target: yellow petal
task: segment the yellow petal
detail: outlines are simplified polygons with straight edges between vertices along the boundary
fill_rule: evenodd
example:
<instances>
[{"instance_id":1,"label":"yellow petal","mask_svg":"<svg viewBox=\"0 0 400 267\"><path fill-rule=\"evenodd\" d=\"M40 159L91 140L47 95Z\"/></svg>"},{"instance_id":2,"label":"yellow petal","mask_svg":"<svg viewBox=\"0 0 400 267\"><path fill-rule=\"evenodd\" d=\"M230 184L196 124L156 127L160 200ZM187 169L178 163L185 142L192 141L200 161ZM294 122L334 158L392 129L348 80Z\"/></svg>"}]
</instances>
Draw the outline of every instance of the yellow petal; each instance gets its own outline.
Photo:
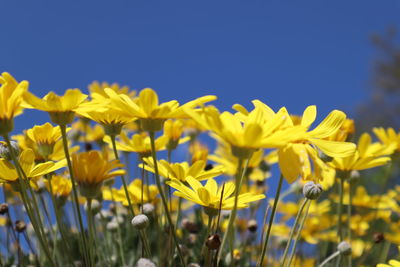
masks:
<instances>
[{"instance_id":1,"label":"yellow petal","mask_svg":"<svg viewBox=\"0 0 400 267\"><path fill-rule=\"evenodd\" d=\"M310 106L308 106L304 111L302 116L301 125L308 128L308 126L309 128L314 121L315 121L317 113L316 106L314 105Z\"/></svg>"},{"instance_id":2,"label":"yellow petal","mask_svg":"<svg viewBox=\"0 0 400 267\"><path fill-rule=\"evenodd\" d=\"M309 139L310 142L318 147L322 152L331 157L347 157L353 155L356 149L356 145L352 143L346 142L340 142L327 140L319 139Z\"/></svg>"},{"instance_id":3,"label":"yellow petal","mask_svg":"<svg viewBox=\"0 0 400 267\"><path fill-rule=\"evenodd\" d=\"M343 112L338 110L334 110L313 130L308 133L310 137L320 138L324 138L328 137L336 132L341 126L345 120L347 116Z\"/></svg>"}]
</instances>

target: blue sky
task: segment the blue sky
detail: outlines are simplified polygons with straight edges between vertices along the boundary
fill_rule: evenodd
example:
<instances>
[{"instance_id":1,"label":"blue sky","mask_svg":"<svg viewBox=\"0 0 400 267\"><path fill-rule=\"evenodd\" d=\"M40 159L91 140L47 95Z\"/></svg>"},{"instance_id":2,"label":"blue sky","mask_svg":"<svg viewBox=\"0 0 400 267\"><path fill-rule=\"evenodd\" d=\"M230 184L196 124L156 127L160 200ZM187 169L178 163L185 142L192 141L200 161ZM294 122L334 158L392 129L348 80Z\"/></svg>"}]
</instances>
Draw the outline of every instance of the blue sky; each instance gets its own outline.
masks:
<instances>
[{"instance_id":1,"label":"blue sky","mask_svg":"<svg viewBox=\"0 0 400 267\"><path fill-rule=\"evenodd\" d=\"M117 82L139 89L150 86L159 93L162 100L176 99L183 102L204 94L215 94L220 98L215 104L221 109L228 109L236 102L249 106L251 100L258 98L276 109L286 105L291 112L300 113L308 104L317 104L321 115L325 115L334 108L342 109L351 114L356 104L366 98L370 82L371 64L378 53L369 41L371 33L382 32L390 25L399 25L400 2L392 0L380 1L174 1L3 1L0 22L2 26L0 47L1 51L0 71L8 71L20 80L25 79L31 81L30 91L42 96L51 89L61 94L65 89L77 87L86 90L87 84L94 80ZM17 120L16 130L31 127L35 121L44 122L48 116L39 112L30 111Z\"/></svg>"}]
</instances>

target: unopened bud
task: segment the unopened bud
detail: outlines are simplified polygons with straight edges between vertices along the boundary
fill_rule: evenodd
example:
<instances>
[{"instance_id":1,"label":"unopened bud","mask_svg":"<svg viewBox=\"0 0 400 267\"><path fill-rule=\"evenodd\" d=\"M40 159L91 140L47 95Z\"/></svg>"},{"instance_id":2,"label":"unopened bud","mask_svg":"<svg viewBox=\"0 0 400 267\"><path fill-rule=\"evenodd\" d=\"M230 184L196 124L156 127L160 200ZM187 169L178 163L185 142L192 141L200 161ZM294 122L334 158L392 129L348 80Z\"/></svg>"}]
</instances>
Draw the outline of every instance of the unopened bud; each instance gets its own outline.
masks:
<instances>
[{"instance_id":1,"label":"unopened bud","mask_svg":"<svg viewBox=\"0 0 400 267\"><path fill-rule=\"evenodd\" d=\"M196 263L190 263L186 266L189 267L200 267L200 265Z\"/></svg>"},{"instance_id":2,"label":"unopened bud","mask_svg":"<svg viewBox=\"0 0 400 267\"><path fill-rule=\"evenodd\" d=\"M344 241L342 241L342 242L338 244L337 248L340 253L344 255L350 255L352 250L351 247L351 246L348 242Z\"/></svg>"},{"instance_id":3,"label":"unopened bud","mask_svg":"<svg viewBox=\"0 0 400 267\"><path fill-rule=\"evenodd\" d=\"M107 223L106 227L108 231L112 232L116 232L119 226L117 222L113 221L111 221Z\"/></svg>"},{"instance_id":4,"label":"unopened bud","mask_svg":"<svg viewBox=\"0 0 400 267\"><path fill-rule=\"evenodd\" d=\"M250 220L249 222L248 220L247 228L249 231L253 233L257 231L257 229L258 225L256 220Z\"/></svg>"},{"instance_id":5,"label":"unopened bud","mask_svg":"<svg viewBox=\"0 0 400 267\"><path fill-rule=\"evenodd\" d=\"M15 227L16 231L20 233L25 231L26 229L26 225L23 221L19 220L15 221Z\"/></svg>"},{"instance_id":6,"label":"unopened bud","mask_svg":"<svg viewBox=\"0 0 400 267\"><path fill-rule=\"evenodd\" d=\"M136 266L137 267L156 267L156 265L150 260L146 258L140 258L137 263Z\"/></svg>"},{"instance_id":7,"label":"unopened bud","mask_svg":"<svg viewBox=\"0 0 400 267\"><path fill-rule=\"evenodd\" d=\"M149 224L149 220L147 216L143 214L139 214L134 217L131 222L134 227L139 230L145 229L148 225Z\"/></svg>"},{"instance_id":8,"label":"unopened bud","mask_svg":"<svg viewBox=\"0 0 400 267\"><path fill-rule=\"evenodd\" d=\"M189 219L185 218L182 221L182 227L190 233L197 234L199 232L199 228L197 224L188 220Z\"/></svg>"},{"instance_id":9,"label":"unopened bud","mask_svg":"<svg viewBox=\"0 0 400 267\"><path fill-rule=\"evenodd\" d=\"M0 215L3 215L7 213L9 209L8 205L7 203L4 203L0 204Z\"/></svg>"},{"instance_id":10,"label":"unopened bud","mask_svg":"<svg viewBox=\"0 0 400 267\"><path fill-rule=\"evenodd\" d=\"M212 235L211 235L207 238L206 245L207 246L209 250L216 250L220 248L221 242L220 238L218 234L214 234Z\"/></svg>"},{"instance_id":11,"label":"unopened bud","mask_svg":"<svg viewBox=\"0 0 400 267\"><path fill-rule=\"evenodd\" d=\"M143 205L143 213L147 215L149 215L153 213L155 208L153 204L147 203Z\"/></svg>"},{"instance_id":12,"label":"unopened bud","mask_svg":"<svg viewBox=\"0 0 400 267\"><path fill-rule=\"evenodd\" d=\"M0 158L3 158L9 161L11 160L11 156L10 151L6 143L2 142L0 142ZM15 156L18 156L20 152L20 150L17 142L13 141L11 141L11 146L13 150Z\"/></svg>"},{"instance_id":13,"label":"unopened bud","mask_svg":"<svg viewBox=\"0 0 400 267\"><path fill-rule=\"evenodd\" d=\"M318 199L321 194L323 190L321 185L320 184L316 184L312 181L308 182L303 186L303 194L307 199L314 200Z\"/></svg>"}]
</instances>

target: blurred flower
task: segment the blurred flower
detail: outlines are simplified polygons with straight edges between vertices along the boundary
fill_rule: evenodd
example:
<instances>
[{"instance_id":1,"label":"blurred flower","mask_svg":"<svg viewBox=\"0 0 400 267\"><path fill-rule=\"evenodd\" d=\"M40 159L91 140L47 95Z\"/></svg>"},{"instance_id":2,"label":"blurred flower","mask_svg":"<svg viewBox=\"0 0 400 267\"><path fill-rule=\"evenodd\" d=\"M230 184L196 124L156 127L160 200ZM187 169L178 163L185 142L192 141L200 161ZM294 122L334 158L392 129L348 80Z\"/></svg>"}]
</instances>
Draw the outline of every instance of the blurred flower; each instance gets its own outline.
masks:
<instances>
[{"instance_id":1,"label":"blurred flower","mask_svg":"<svg viewBox=\"0 0 400 267\"><path fill-rule=\"evenodd\" d=\"M44 183L49 192L58 197L68 197L72 189L72 184L71 180L61 175L53 175L51 178L51 189L50 187L50 183L48 179L44 179Z\"/></svg>"},{"instance_id":2,"label":"blurred flower","mask_svg":"<svg viewBox=\"0 0 400 267\"><path fill-rule=\"evenodd\" d=\"M31 149L27 149L22 151L18 159L20 165L27 177L29 179L37 177L53 172L61 168L65 167L66 163L66 160L56 162L48 161L43 163L35 164L34 159L35 161L35 155ZM18 178L18 173L14 165L10 162L4 159L0 159L0 182L15 182Z\"/></svg>"},{"instance_id":3,"label":"blurred flower","mask_svg":"<svg viewBox=\"0 0 400 267\"><path fill-rule=\"evenodd\" d=\"M157 187L154 185L142 185L142 181L139 179L134 179L127 187L128 191L132 204L141 204L143 199L143 203L152 203L156 200L158 193ZM102 192L104 200L120 202L125 206L129 205L123 186L119 189L111 188ZM143 192L142 190L143 187Z\"/></svg>"},{"instance_id":4,"label":"blurred flower","mask_svg":"<svg viewBox=\"0 0 400 267\"><path fill-rule=\"evenodd\" d=\"M201 181L221 175L223 172L223 167L221 166L212 168L209 170L205 170L206 162L201 160L197 161L189 166L188 162L174 163L170 163L165 160L159 160L158 163L158 170L160 175L167 179L177 179L185 183L187 177L191 177L199 181ZM143 158L143 160L146 164L144 165L144 169L151 172L155 173L154 167L154 163L153 158L149 157L147 158ZM143 164L138 164L139 167L143 168Z\"/></svg>"},{"instance_id":5,"label":"blurred flower","mask_svg":"<svg viewBox=\"0 0 400 267\"><path fill-rule=\"evenodd\" d=\"M108 88L114 91L119 94L124 94L132 98L136 95L136 91L134 90L130 91L130 88L127 86L121 86L117 83L110 84L107 82L103 82L99 83L98 81L95 81L88 85L89 92L90 92L92 97L97 94L102 96L107 99L108 95L105 93L104 89Z\"/></svg>"},{"instance_id":6,"label":"blurred flower","mask_svg":"<svg viewBox=\"0 0 400 267\"><path fill-rule=\"evenodd\" d=\"M0 77L0 134L7 134L13 130L13 117L20 115L23 111L22 103L23 101L23 95L28 89L29 84L26 80L19 83L7 72L3 72Z\"/></svg>"},{"instance_id":7,"label":"blurred flower","mask_svg":"<svg viewBox=\"0 0 400 267\"><path fill-rule=\"evenodd\" d=\"M392 146L390 145L395 144L396 148L396 151L400 151L400 132L398 133L397 134L393 128L391 128L385 129L381 127L379 128L373 128L373 131L377 137L380 141L381 142L387 146Z\"/></svg>"}]
</instances>

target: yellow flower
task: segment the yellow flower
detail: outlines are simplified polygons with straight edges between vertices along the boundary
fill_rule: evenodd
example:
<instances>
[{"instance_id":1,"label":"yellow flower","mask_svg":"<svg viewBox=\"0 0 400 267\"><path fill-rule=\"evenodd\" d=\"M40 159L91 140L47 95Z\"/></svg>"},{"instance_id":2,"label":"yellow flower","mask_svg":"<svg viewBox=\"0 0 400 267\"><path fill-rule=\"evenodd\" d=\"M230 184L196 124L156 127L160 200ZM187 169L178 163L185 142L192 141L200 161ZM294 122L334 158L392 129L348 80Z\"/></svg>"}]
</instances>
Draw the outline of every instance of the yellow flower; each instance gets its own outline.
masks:
<instances>
[{"instance_id":1,"label":"yellow flower","mask_svg":"<svg viewBox=\"0 0 400 267\"><path fill-rule=\"evenodd\" d=\"M138 98L133 100L129 97L123 94L118 94L114 91L106 88L105 91L110 98L112 103L111 107L117 112L124 115L140 119L142 129L146 131L156 132L162 129L165 120L175 118L189 118L185 111L185 110L194 108L205 103L216 99L216 96L206 96L198 98L183 105L181 105L175 100L159 104L158 96L155 91L149 88L146 88L140 91Z\"/></svg>"},{"instance_id":2,"label":"yellow flower","mask_svg":"<svg viewBox=\"0 0 400 267\"><path fill-rule=\"evenodd\" d=\"M171 120L167 120L164 124L164 135L168 137L169 139L167 146L168 149L171 150L175 149L179 143L179 141L181 138L183 131L183 124L182 120L174 120L176 121ZM188 136L184 137L182 142L187 141L191 138Z\"/></svg>"},{"instance_id":3,"label":"yellow flower","mask_svg":"<svg viewBox=\"0 0 400 267\"><path fill-rule=\"evenodd\" d=\"M37 144L39 154L45 157L53 153L53 149L56 142L60 140L61 136L61 131L59 126L53 127L50 123L46 123L43 125L37 125L30 129L26 131L27 136L34 142ZM66 130L69 131L69 128Z\"/></svg>"},{"instance_id":4,"label":"yellow flower","mask_svg":"<svg viewBox=\"0 0 400 267\"><path fill-rule=\"evenodd\" d=\"M194 162L190 167L187 162L175 163L170 163L165 160L159 160L158 163L158 170L160 175L167 179L177 179L185 183L187 177L191 177L199 181L205 180L221 175L223 172L223 167L221 166L213 168L209 170L205 170L206 162L201 160ZM146 164L144 165L144 169L151 172L155 173L154 167L154 163L153 158L149 157L147 158L143 158L143 160ZM139 167L143 168L143 164L139 164Z\"/></svg>"},{"instance_id":5,"label":"yellow flower","mask_svg":"<svg viewBox=\"0 0 400 267\"><path fill-rule=\"evenodd\" d=\"M72 124L72 128L74 132L74 134L79 135L75 138L81 142L91 142L102 143L105 135L103 127L97 124L92 127L90 124L86 123L81 120L78 120Z\"/></svg>"},{"instance_id":6,"label":"yellow flower","mask_svg":"<svg viewBox=\"0 0 400 267\"><path fill-rule=\"evenodd\" d=\"M87 95L81 93L80 89L68 89L63 96L59 96L52 92L49 93L41 99L29 92L24 92L25 108L32 108L48 112L50 116L53 123L61 125L65 125L71 123L74 117L76 111L79 107L86 99Z\"/></svg>"},{"instance_id":7,"label":"yellow flower","mask_svg":"<svg viewBox=\"0 0 400 267\"><path fill-rule=\"evenodd\" d=\"M132 90L131 92L129 86L121 86L117 83L110 84L106 82L99 83L98 81L93 81L88 87L93 99L93 95L97 94L102 96L106 98L108 97L104 90L104 89L108 88L114 91L119 94L123 94L127 95L132 98L136 95L136 91Z\"/></svg>"},{"instance_id":8,"label":"yellow flower","mask_svg":"<svg viewBox=\"0 0 400 267\"><path fill-rule=\"evenodd\" d=\"M388 146L392 145L390 144L395 144L396 148L396 151L400 151L400 132L398 133L397 134L393 128L389 128L385 130L384 128L373 128L373 131L379 140L384 144Z\"/></svg>"},{"instance_id":9,"label":"yellow flower","mask_svg":"<svg viewBox=\"0 0 400 267\"><path fill-rule=\"evenodd\" d=\"M92 150L93 151L72 154L72 158L73 170L74 176L78 184L88 186L95 186L100 184L104 181L108 179L112 178L116 176L125 174L125 171L120 169L118 171L113 169L119 168L125 166L117 160L108 161L107 155L102 154L98 151Z\"/></svg>"},{"instance_id":10,"label":"yellow flower","mask_svg":"<svg viewBox=\"0 0 400 267\"><path fill-rule=\"evenodd\" d=\"M372 144L371 137L367 132L361 135L358 143L357 150L354 154L346 157L340 158L334 158L329 164L333 167L338 170L346 171L357 170L362 170L371 168L383 165L388 163L391 159L385 155L391 155L396 148L396 146L393 142L388 145L382 144L378 142Z\"/></svg>"},{"instance_id":11,"label":"yellow flower","mask_svg":"<svg viewBox=\"0 0 400 267\"><path fill-rule=\"evenodd\" d=\"M339 141L344 142L348 140L354 134L355 130L354 120L350 119L346 119L343 123L341 127L332 135L326 138L326 139L334 141Z\"/></svg>"},{"instance_id":12,"label":"yellow flower","mask_svg":"<svg viewBox=\"0 0 400 267\"><path fill-rule=\"evenodd\" d=\"M390 264L377 264L377 266L375 267L400 267L400 261L392 259L391 261L390 259L388 263Z\"/></svg>"},{"instance_id":13,"label":"yellow flower","mask_svg":"<svg viewBox=\"0 0 400 267\"><path fill-rule=\"evenodd\" d=\"M22 104L23 100L23 95L28 89L29 84L26 80L19 83L7 72L3 72L0 77L0 134L7 134L13 130L13 118L16 116L21 114L23 110Z\"/></svg>"},{"instance_id":14,"label":"yellow flower","mask_svg":"<svg viewBox=\"0 0 400 267\"><path fill-rule=\"evenodd\" d=\"M175 196L181 197L198 204L202 206L214 209L219 209L221 201L222 187L218 188L216 181L212 178L207 180L207 182L204 186L197 180L189 176L186 178L186 182L191 186L189 187L187 186L180 181L176 179L172 179L166 183L177 191L173 192ZM223 190L221 209L226 210L231 210L234 208L234 204L235 198L233 194L235 190L235 186L233 182L227 182L224 187L224 192ZM248 203L256 201L265 198L265 195L262 194L258 195L254 195L250 193L246 193L244 194L239 194L237 208L243 208L248 207Z\"/></svg>"},{"instance_id":15,"label":"yellow flower","mask_svg":"<svg viewBox=\"0 0 400 267\"><path fill-rule=\"evenodd\" d=\"M130 198L132 204L142 204L142 196L143 198L143 203L153 203L157 200L158 190L155 185L143 185L143 193L142 190L142 181L139 179L134 179L127 187ZM123 187L120 187L120 189L110 188L102 192L104 200L114 201L122 203L124 206L128 206L129 204Z\"/></svg>"},{"instance_id":16,"label":"yellow flower","mask_svg":"<svg viewBox=\"0 0 400 267\"><path fill-rule=\"evenodd\" d=\"M134 152L138 153L142 157L146 157L151 155L151 141L149 136L144 132L138 134L134 134L130 139L126 134L122 132L120 136L121 142L116 141L116 146L118 150L129 152ZM161 136L155 140L155 145L156 151L160 151L165 150L168 142L168 137L164 135L165 136ZM103 140L112 148L112 143L109 136L105 136Z\"/></svg>"},{"instance_id":17,"label":"yellow flower","mask_svg":"<svg viewBox=\"0 0 400 267\"><path fill-rule=\"evenodd\" d=\"M278 151L280 169L286 180L290 183L294 182L297 178L310 179L313 173L312 166L314 166L314 178L324 177L323 172L329 172L329 168L321 158L315 148L317 148L330 157L344 157L353 155L357 147L352 143L327 140L325 139L338 131L346 119L346 115L342 111L334 110L316 127L312 130L300 135ZM316 106L308 106L304 112L300 123L307 131L316 118ZM290 126L294 124L290 119L286 122ZM310 158L313 163L311 165Z\"/></svg>"},{"instance_id":18,"label":"yellow flower","mask_svg":"<svg viewBox=\"0 0 400 267\"><path fill-rule=\"evenodd\" d=\"M50 189L50 184L48 180L46 179L45 178L44 183L49 192L52 192L54 196L61 197L67 197L70 195L72 188L72 184L71 180L61 175L53 175L51 178L51 187Z\"/></svg>"},{"instance_id":19,"label":"yellow flower","mask_svg":"<svg viewBox=\"0 0 400 267\"><path fill-rule=\"evenodd\" d=\"M59 161L55 163L51 161L48 161L43 163L35 164L35 157L34 153L31 149L27 149L22 151L18 159L20 165L26 175L28 179L30 179L44 175L55 171L66 166L66 160ZM6 160L2 158L0 160L0 182L15 182L18 178L18 174L16 169L13 164Z\"/></svg>"},{"instance_id":20,"label":"yellow flower","mask_svg":"<svg viewBox=\"0 0 400 267\"><path fill-rule=\"evenodd\" d=\"M257 100L253 100L254 108L250 113L238 104L234 105L234 109L241 111L235 114L228 112L220 113L218 109L212 106L203 108L200 113L190 110L186 111L190 116L203 127L213 132L217 136L223 140L231 146L233 154L239 158L249 158L253 152L260 148L275 148L283 146L295 136L304 131L302 128L297 126L282 128L288 116L285 108L283 108L276 113L269 108L268 106Z\"/></svg>"},{"instance_id":21,"label":"yellow flower","mask_svg":"<svg viewBox=\"0 0 400 267\"><path fill-rule=\"evenodd\" d=\"M189 152L192 156L192 158L191 160L192 164L198 160L200 160L207 161L208 155L208 147L204 145L197 140L194 141L189 143Z\"/></svg>"}]
</instances>

